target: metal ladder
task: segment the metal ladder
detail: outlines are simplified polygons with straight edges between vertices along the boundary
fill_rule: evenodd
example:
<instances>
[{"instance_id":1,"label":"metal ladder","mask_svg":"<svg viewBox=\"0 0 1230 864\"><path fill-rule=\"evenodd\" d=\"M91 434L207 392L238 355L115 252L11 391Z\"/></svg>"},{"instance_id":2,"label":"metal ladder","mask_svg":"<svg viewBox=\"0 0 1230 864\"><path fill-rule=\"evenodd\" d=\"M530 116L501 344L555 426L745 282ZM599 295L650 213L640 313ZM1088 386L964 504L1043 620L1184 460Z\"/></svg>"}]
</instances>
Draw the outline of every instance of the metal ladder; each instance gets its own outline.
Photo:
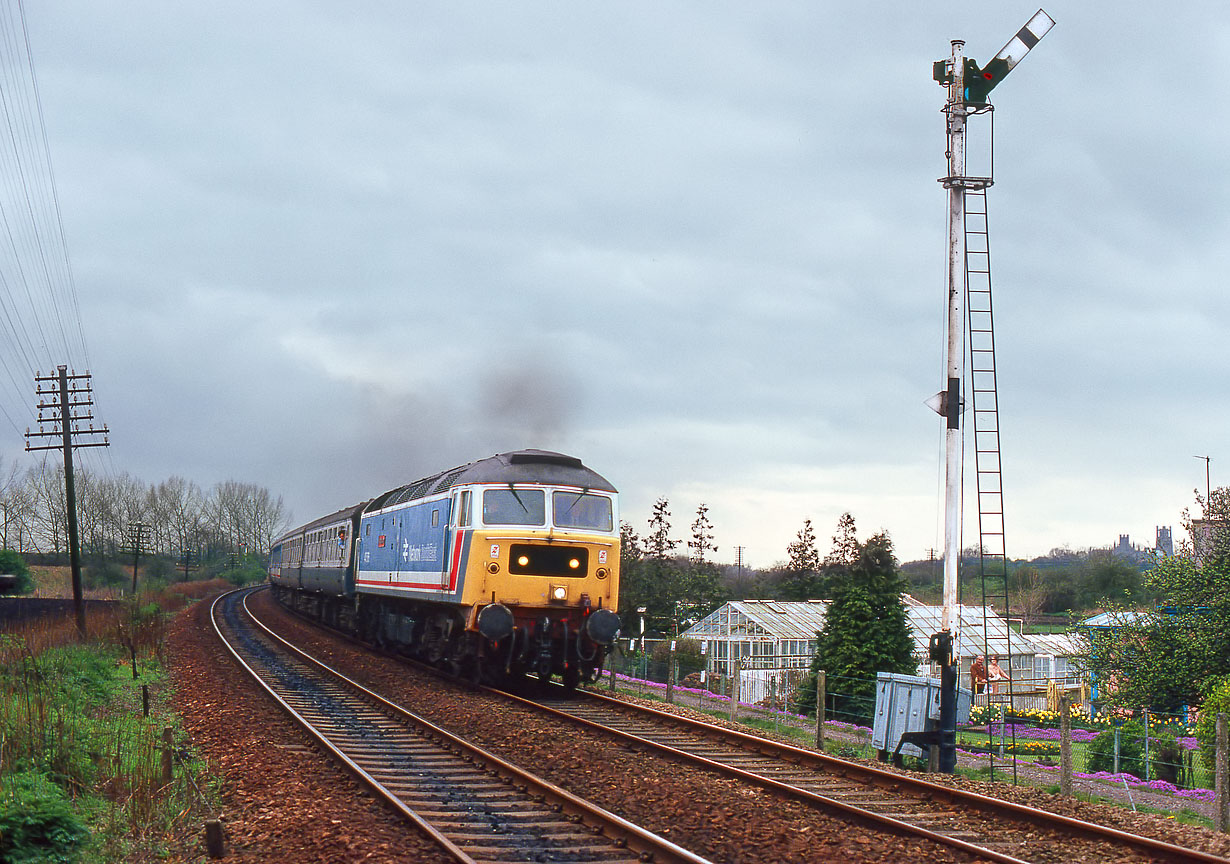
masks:
<instances>
[{"instance_id":1,"label":"metal ladder","mask_svg":"<svg viewBox=\"0 0 1230 864\"><path fill-rule=\"evenodd\" d=\"M983 608L988 604L986 584L989 578L1001 578L1003 604L1007 650L1005 660L1008 673L1012 674L1013 645L1011 628L1005 538L995 343L994 338L988 214L986 190L992 181L988 178L981 182L967 184L964 194L965 269L969 370L979 527L979 555ZM1014 680L1010 677L998 694L987 693L987 706L1000 705L1009 711L1015 710ZM984 651L987 643L986 618L984 613ZM1012 779L1017 782L1016 763L1013 759ZM995 764L992 756L991 775L994 779ZM1015 747L1015 729L1013 725L1012 742Z\"/></svg>"},{"instance_id":2,"label":"metal ladder","mask_svg":"<svg viewBox=\"0 0 1230 864\"><path fill-rule=\"evenodd\" d=\"M989 238L986 189L989 183L967 186L965 193L965 260L970 388L972 399L973 432L980 542L979 546L983 577L1005 577L1005 605L1006 601L1006 552L1005 548L996 363L995 356Z\"/></svg>"}]
</instances>

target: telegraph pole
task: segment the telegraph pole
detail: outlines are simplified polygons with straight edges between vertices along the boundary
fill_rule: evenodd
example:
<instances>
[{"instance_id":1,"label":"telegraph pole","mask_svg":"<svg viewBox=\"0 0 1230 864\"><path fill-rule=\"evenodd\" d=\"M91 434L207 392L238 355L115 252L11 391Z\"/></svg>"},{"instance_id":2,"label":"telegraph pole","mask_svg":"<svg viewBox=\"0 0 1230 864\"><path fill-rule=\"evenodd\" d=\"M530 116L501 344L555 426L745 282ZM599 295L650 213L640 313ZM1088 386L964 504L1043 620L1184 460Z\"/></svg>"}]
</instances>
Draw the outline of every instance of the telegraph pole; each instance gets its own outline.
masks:
<instances>
[{"instance_id":1,"label":"telegraph pole","mask_svg":"<svg viewBox=\"0 0 1230 864\"><path fill-rule=\"evenodd\" d=\"M140 521L136 521L130 525L130 538L132 545L131 549L122 551L131 551L134 557L132 583L132 593L135 599L137 592L138 566L139 558L144 550L142 534L144 530L152 527Z\"/></svg>"},{"instance_id":2,"label":"telegraph pole","mask_svg":"<svg viewBox=\"0 0 1230 864\"><path fill-rule=\"evenodd\" d=\"M956 766L955 731L957 672L953 654L961 535L961 497L963 477L961 418L964 406L962 384L965 356L966 266L965 190L989 187L990 179L966 175L966 125L968 116L990 110L986 97L1054 25L1054 21L1040 9L984 68L963 55L964 41L952 40L950 58L933 63L933 78L948 90L945 105L948 171L940 180L948 195L947 227L945 387L926 403L945 419L944 579L941 631L930 636L930 659L941 667L941 695L939 741L940 770L952 774Z\"/></svg>"},{"instance_id":3,"label":"telegraph pole","mask_svg":"<svg viewBox=\"0 0 1230 864\"><path fill-rule=\"evenodd\" d=\"M189 579L190 572L198 569L198 565L193 561L194 557L199 557L195 551L190 546L185 543L182 548L182 567L184 582Z\"/></svg>"},{"instance_id":4,"label":"telegraph pole","mask_svg":"<svg viewBox=\"0 0 1230 864\"><path fill-rule=\"evenodd\" d=\"M76 625L80 635L85 636L86 625L81 568L72 453L74 447L109 446L107 426L96 430L93 424L91 378L89 374L69 374L66 366L60 365L56 376L36 376L36 394L40 398L37 406L40 432L25 432L27 452L58 449L63 450L69 551ZM80 436L104 435L103 440L80 440ZM60 438L59 443L32 444L31 441L49 441ZM91 421L87 430L79 426L83 421Z\"/></svg>"}]
</instances>

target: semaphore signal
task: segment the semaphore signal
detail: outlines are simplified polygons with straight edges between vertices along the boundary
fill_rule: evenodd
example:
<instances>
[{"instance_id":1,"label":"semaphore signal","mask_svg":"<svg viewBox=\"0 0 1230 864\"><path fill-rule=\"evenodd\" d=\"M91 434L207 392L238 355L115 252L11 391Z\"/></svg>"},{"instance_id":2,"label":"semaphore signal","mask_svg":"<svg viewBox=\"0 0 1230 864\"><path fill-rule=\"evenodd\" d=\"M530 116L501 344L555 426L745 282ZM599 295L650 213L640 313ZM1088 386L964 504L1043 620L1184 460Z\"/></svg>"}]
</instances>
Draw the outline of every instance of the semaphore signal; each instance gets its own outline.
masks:
<instances>
[{"instance_id":1,"label":"semaphore signal","mask_svg":"<svg viewBox=\"0 0 1230 864\"><path fill-rule=\"evenodd\" d=\"M948 171L940 180L948 195L946 280L947 334L944 387L926 403L944 418L945 459L943 593L941 628L930 640L930 660L940 666L941 675L939 728L935 732L941 772L954 773L956 764L955 727L957 693L957 669L953 651L958 628L956 617L958 576L961 542L961 499L963 471L962 415L966 406L961 384L964 375L966 306L968 289L966 209L966 193L984 193L992 178L968 176L965 150L967 117L992 110L986 103L988 95L1056 23L1041 8L984 68L963 55L964 41L951 41L951 58L933 63L933 78L948 89L945 107ZM989 297L989 263L987 272Z\"/></svg>"}]
</instances>

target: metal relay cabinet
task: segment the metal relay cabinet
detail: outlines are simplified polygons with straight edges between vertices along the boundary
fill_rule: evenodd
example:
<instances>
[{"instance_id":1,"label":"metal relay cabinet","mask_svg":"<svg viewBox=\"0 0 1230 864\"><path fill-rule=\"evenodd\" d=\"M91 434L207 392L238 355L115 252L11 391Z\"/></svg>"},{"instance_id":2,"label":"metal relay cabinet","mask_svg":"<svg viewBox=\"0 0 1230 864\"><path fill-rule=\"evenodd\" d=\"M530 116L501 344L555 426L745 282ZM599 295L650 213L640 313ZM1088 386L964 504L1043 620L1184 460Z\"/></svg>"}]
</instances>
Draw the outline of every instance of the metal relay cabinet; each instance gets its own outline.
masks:
<instances>
[{"instance_id":1,"label":"metal relay cabinet","mask_svg":"<svg viewBox=\"0 0 1230 864\"><path fill-rule=\"evenodd\" d=\"M930 731L937 728L940 714L941 683L939 678L881 672L877 674L876 706L871 739L872 746L882 753L893 753L905 733ZM956 724L968 723L972 700L972 691L965 688L957 688ZM901 747L901 754L924 758L926 754L918 746L906 744Z\"/></svg>"}]
</instances>

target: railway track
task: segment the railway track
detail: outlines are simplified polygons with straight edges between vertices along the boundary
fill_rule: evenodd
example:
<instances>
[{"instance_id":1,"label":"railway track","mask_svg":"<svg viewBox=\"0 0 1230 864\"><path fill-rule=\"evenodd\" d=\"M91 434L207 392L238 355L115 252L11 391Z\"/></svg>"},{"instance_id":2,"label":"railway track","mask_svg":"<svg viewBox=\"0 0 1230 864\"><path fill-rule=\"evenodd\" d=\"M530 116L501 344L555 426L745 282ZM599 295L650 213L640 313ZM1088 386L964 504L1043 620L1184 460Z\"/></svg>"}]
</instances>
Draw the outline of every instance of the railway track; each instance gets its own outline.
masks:
<instances>
[{"instance_id":1,"label":"railway track","mask_svg":"<svg viewBox=\"0 0 1230 864\"><path fill-rule=\"evenodd\" d=\"M803 802L821 812L835 814L885 835L912 836L960 850L984 860L1007 862L1101 862L1105 861L1226 862L1230 859L991 797L756 737L581 690L574 699L555 696L526 699L496 689L490 694L528 708L553 722L559 720L623 742L624 750L692 765L772 791L782 799ZM418 668L433 676L448 678L433 668L396 655L384 655L389 659ZM330 630L333 637L354 640Z\"/></svg>"},{"instance_id":2,"label":"railway track","mask_svg":"<svg viewBox=\"0 0 1230 864\"><path fill-rule=\"evenodd\" d=\"M590 861L620 864L649 861L671 864L708 864L705 860L477 747L381 697L301 652L254 620L245 608L248 589L219 597L210 612L216 632L237 660L288 713L324 748L398 812L461 862Z\"/></svg>"},{"instance_id":3,"label":"railway track","mask_svg":"<svg viewBox=\"0 0 1230 864\"><path fill-rule=\"evenodd\" d=\"M1006 864L1078 860L1226 863L1229 859L1042 810L803 749L587 691L566 695L560 687L557 695L529 698L503 692L503 696L570 722L622 739L628 745L701 765L709 769L890 830L906 832Z\"/></svg>"}]
</instances>

